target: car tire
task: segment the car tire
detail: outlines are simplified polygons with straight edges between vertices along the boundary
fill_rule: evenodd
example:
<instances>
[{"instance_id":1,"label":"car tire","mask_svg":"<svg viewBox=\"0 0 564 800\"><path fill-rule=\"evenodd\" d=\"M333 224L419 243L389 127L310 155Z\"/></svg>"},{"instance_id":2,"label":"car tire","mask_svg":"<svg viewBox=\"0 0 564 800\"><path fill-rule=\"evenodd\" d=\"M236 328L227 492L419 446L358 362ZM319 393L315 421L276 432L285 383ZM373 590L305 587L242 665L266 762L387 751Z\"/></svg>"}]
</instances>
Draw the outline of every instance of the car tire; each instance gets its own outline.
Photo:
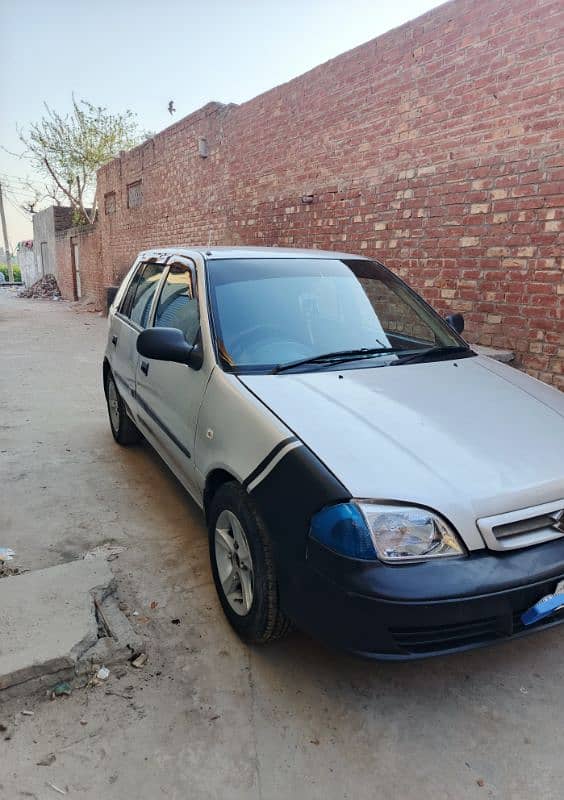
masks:
<instances>
[{"instance_id":1,"label":"car tire","mask_svg":"<svg viewBox=\"0 0 564 800\"><path fill-rule=\"evenodd\" d=\"M113 375L108 371L106 382L105 391L111 431L116 442L123 446L134 444L139 442L141 438L140 432L128 415L123 401L118 391Z\"/></svg>"},{"instance_id":2,"label":"car tire","mask_svg":"<svg viewBox=\"0 0 564 800\"><path fill-rule=\"evenodd\" d=\"M284 637L292 627L290 621L280 609L275 566L270 539L263 522L249 497L237 482L227 482L220 487L212 499L208 515L209 547L213 578L223 610L229 622L243 641L255 644L262 644ZM234 574L228 573L230 564ZM250 603L248 589L251 585ZM246 583L247 591L243 591Z\"/></svg>"}]
</instances>

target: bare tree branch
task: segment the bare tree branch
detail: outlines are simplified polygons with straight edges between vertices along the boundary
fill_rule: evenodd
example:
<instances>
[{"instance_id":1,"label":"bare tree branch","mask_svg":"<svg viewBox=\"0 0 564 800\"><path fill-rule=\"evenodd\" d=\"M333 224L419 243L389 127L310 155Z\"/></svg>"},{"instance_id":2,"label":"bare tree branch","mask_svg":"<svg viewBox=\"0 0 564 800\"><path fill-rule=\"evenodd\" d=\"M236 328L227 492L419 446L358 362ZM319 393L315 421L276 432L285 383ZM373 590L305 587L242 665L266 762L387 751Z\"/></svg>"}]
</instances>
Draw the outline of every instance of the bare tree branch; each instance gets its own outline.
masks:
<instances>
[{"instance_id":1,"label":"bare tree branch","mask_svg":"<svg viewBox=\"0 0 564 800\"><path fill-rule=\"evenodd\" d=\"M57 186L69 200L72 206L75 206L79 204L78 199L73 196L70 191L70 186L68 191L59 180L48 161L46 157L43 160L46 168L53 180Z\"/></svg>"},{"instance_id":2,"label":"bare tree branch","mask_svg":"<svg viewBox=\"0 0 564 800\"><path fill-rule=\"evenodd\" d=\"M138 129L135 116L128 110L120 114L111 114L107 109L84 100L77 100L73 94L70 114L61 114L44 102L45 113L41 120L32 124L26 132L18 131L21 140L26 148L25 156L30 160L37 172L47 176L52 185L47 191L47 195L60 204L60 197L64 197L75 211L78 218L91 223L95 220L97 207L96 188L96 173L99 168L117 156L121 150L128 150L144 139Z\"/></svg>"},{"instance_id":3,"label":"bare tree branch","mask_svg":"<svg viewBox=\"0 0 564 800\"><path fill-rule=\"evenodd\" d=\"M78 197L80 209L83 218L91 224L93 224L95 217L95 209L93 208L90 215L84 206L83 199L83 187L81 187L80 178L77 174L76 178L78 189Z\"/></svg>"}]
</instances>

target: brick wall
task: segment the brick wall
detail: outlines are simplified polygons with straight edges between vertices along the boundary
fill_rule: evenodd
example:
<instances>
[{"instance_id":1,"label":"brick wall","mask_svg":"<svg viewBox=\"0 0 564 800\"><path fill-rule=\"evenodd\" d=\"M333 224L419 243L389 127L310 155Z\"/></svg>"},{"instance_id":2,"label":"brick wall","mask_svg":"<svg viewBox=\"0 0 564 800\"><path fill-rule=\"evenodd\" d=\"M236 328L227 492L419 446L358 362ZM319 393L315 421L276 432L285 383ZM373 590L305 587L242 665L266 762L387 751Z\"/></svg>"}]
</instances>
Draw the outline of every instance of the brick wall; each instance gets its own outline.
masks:
<instances>
[{"instance_id":1,"label":"brick wall","mask_svg":"<svg viewBox=\"0 0 564 800\"><path fill-rule=\"evenodd\" d=\"M100 310L105 308L104 300L106 292L107 281L102 268L101 239L99 227L95 225L87 227L75 227L57 233L55 239L56 255L58 267L58 282L62 297L66 299L77 299L79 287L73 262L73 245L76 245L75 257L78 261L81 299L93 302L96 308Z\"/></svg>"},{"instance_id":2,"label":"brick wall","mask_svg":"<svg viewBox=\"0 0 564 800\"><path fill-rule=\"evenodd\" d=\"M564 168L562 156L564 5L556 0L455 0L240 106L209 104L103 168L98 174L99 235L104 285L118 282L140 248L171 244L275 244L339 249L376 256L407 280L441 311L464 311L469 340L516 350L519 363L531 373L564 389L564 275L561 251L564 196ZM129 208L127 187L141 180L142 204ZM208 158L199 156L199 139L206 139ZM311 205L300 202L303 195L314 195Z\"/></svg>"}]
</instances>

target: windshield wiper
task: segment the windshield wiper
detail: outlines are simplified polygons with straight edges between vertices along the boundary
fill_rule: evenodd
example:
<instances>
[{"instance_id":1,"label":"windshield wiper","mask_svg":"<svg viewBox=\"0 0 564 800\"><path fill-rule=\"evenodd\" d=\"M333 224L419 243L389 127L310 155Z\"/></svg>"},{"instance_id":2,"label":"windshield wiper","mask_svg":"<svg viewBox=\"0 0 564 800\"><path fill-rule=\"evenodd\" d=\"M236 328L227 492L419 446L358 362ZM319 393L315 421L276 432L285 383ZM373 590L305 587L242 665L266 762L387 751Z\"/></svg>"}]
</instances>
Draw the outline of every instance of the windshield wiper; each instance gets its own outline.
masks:
<instances>
[{"instance_id":1,"label":"windshield wiper","mask_svg":"<svg viewBox=\"0 0 564 800\"><path fill-rule=\"evenodd\" d=\"M393 366L401 365L422 360L428 357L438 355L452 355L466 353L472 353L470 347L463 345L446 346L442 345L436 345L417 352L413 352L405 357L400 356L398 360L394 362Z\"/></svg>"},{"instance_id":2,"label":"windshield wiper","mask_svg":"<svg viewBox=\"0 0 564 800\"><path fill-rule=\"evenodd\" d=\"M331 352L277 365L274 369L271 370L271 374L276 374L295 367L311 364L338 363L381 354L392 353L397 353L400 348L388 347L381 347L377 348L363 348Z\"/></svg>"}]
</instances>

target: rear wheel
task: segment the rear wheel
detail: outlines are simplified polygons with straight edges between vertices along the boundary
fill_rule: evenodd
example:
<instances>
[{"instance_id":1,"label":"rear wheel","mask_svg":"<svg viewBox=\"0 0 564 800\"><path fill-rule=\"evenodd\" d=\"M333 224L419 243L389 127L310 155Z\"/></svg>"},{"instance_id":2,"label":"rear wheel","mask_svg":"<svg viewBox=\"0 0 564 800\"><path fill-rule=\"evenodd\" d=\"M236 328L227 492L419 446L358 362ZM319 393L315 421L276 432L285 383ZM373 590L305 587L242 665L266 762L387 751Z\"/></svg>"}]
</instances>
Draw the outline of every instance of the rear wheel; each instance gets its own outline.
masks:
<instances>
[{"instance_id":1,"label":"rear wheel","mask_svg":"<svg viewBox=\"0 0 564 800\"><path fill-rule=\"evenodd\" d=\"M136 426L128 415L122 399L118 392L116 384L111 372L108 372L106 380L106 397L111 430L115 441L121 445L127 445L134 444L140 441L141 435Z\"/></svg>"},{"instance_id":2,"label":"rear wheel","mask_svg":"<svg viewBox=\"0 0 564 800\"><path fill-rule=\"evenodd\" d=\"M286 634L292 625L280 609L276 573L270 541L263 523L248 496L236 482L229 482L222 485L213 498L208 516L210 557L215 585L224 612L231 625L243 640L250 643L264 643L280 638Z\"/></svg>"}]
</instances>

